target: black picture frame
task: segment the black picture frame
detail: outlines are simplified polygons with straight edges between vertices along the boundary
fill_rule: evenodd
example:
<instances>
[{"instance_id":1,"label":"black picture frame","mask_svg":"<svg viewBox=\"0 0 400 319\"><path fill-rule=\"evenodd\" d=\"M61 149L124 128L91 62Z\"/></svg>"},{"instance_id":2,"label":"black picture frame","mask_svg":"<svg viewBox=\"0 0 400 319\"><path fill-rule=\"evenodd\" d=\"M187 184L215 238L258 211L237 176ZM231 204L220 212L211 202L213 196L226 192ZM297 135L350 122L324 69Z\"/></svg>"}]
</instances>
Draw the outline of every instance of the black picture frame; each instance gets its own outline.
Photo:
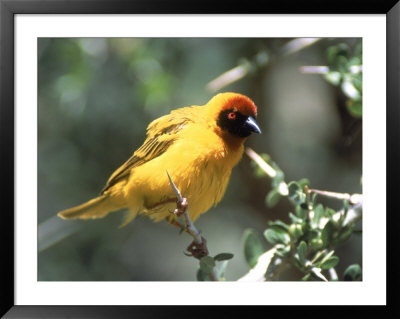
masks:
<instances>
[{"instance_id":1,"label":"black picture frame","mask_svg":"<svg viewBox=\"0 0 400 319\"><path fill-rule=\"evenodd\" d=\"M395 272L395 261L398 240L394 230L398 222L395 198L397 190L395 184L398 176L397 167L400 161L398 142L400 134L399 116L400 94L399 67L400 47L400 4L397 0L371 1L362 0L290 1L276 1L272 3L261 2L231 3L211 1L194 2L184 1L140 0L133 1L111 0L56 0L50 1L0 0L1 37L0 114L0 180L2 185L0 214L1 220L0 242L3 243L1 251L1 283L0 314L6 318L125 318L174 317L189 313L194 317L205 316L212 312L217 315L226 315L226 307L201 307L99 306L27 306L15 305L14 300L15 291L14 284L14 164L15 159L14 152L14 20L16 14L143 14L147 13L158 14L186 14L251 13L276 14L281 13L290 14L294 13L331 14L385 14L387 23L387 103L386 107L387 115L387 165L386 169L387 181L387 212L392 212L387 217L387 278L381 278L387 282L387 306L377 307L371 309L361 308L371 314L379 312L385 317L399 316L395 291L399 285L399 277ZM331 307L330 316L345 313L349 316L360 315L360 307ZM309 313L304 307L291 307L285 309L298 315ZM236 315L245 315L248 309L241 307L233 310ZM269 316L281 310L271 306L265 313Z\"/></svg>"}]
</instances>

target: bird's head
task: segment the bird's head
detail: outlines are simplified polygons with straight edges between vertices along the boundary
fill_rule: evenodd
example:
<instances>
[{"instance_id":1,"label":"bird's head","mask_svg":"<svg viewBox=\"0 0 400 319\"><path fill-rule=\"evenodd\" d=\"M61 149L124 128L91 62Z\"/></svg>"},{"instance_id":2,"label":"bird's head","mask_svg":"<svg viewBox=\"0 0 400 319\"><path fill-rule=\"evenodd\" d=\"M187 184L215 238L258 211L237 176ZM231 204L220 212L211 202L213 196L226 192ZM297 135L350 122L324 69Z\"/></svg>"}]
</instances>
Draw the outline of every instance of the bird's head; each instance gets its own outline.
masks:
<instances>
[{"instance_id":1,"label":"bird's head","mask_svg":"<svg viewBox=\"0 0 400 319\"><path fill-rule=\"evenodd\" d=\"M249 136L252 133L261 133L261 131L255 120L257 115L257 108L252 100L245 96L237 93L220 93L212 98L207 104L214 117L217 131L225 137L242 140Z\"/></svg>"}]
</instances>

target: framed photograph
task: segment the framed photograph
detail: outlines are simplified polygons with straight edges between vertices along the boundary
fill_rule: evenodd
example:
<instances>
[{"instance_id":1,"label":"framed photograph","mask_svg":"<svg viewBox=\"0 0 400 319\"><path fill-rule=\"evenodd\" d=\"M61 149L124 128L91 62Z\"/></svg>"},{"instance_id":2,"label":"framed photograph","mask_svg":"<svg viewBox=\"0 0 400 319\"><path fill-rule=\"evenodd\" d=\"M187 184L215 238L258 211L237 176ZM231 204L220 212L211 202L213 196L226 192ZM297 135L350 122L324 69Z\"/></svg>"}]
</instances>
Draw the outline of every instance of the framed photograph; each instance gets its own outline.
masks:
<instances>
[{"instance_id":1,"label":"framed photograph","mask_svg":"<svg viewBox=\"0 0 400 319\"><path fill-rule=\"evenodd\" d=\"M351 1L345 11L332 2L316 8L312 2L285 8L278 3L267 9L254 4L248 12L239 7L202 9L178 3L95 1L71 1L33 2L1 1L1 177L4 182L1 237L4 244L1 314L6 318L56 316L112 318L194 312L193 308L171 306L195 305L198 313L207 312L204 306L262 305L387 306L379 308L393 311L393 283L390 279L394 216L385 212L394 211L392 182L396 177L394 166L399 157L394 145L398 135L399 31L400 6L395 0L383 3Z\"/></svg>"}]
</instances>

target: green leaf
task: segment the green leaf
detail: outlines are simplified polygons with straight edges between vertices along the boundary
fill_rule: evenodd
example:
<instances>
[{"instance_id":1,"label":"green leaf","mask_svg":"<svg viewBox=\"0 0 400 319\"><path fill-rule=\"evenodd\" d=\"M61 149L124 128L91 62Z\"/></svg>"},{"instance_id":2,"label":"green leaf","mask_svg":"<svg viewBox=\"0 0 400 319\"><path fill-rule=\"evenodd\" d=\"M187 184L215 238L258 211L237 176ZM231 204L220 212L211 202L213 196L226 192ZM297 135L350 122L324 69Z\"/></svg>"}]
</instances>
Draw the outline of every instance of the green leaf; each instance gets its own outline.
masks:
<instances>
[{"instance_id":1,"label":"green leaf","mask_svg":"<svg viewBox=\"0 0 400 319\"><path fill-rule=\"evenodd\" d=\"M341 88L344 94L350 99L359 101L361 98L361 93L356 87L349 77L347 77L343 82L341 85Z\"/></svg>"},{"instance_id":2,"label":"green leaf","mask_svg":"<svg viewBox=\"0 0 400 319\"><path fill-rule=\"evenodd\" d=\"M345 59L346 62L349 55L349 50L350 52L349 46L345 43L339 43L339 44L331 46L327 49L327 60L329 64L333 66L337 66L340 63L339 60Z\"/></svg>"},{"instance_id":3,"label":"green leaf","mask_svg":"<svg viewBox=\"0 0 400 319\"><path fill-rule=\"evenodd\" d=\"M324 262L324 261L328 259L334 254L334 250L332 250L324 256L320 263L320 264Z\"/></svg>"},{"instance_id":4,"label":"green leaf","mask_svg":"<svg viewBox=\"0 0 400 319\"><path fill-rule=\"evenodd\" d=\"M298 181L298 183L302 190L304 190L305 186L308 186L310 183L309 179L305 178L302 178L302 179Z\"/></svg>"},{"instance_id":5,"label":"green leaf","mask_svg":"<svg viewBox=\"0 0 400 319\"><path fill-rule=\"evenodd\" d=\"M221 253L214 256L214 260L217 261L221 261L228 260L232 259L234 255L231 253Z\"/></svg>"},{"instance_id":6,"label":"green leaf","mask_svg":"<svg viewBox=\"0 0 400 319\"><path fill-rule=\"evenodd\" d=\"M200 259L200 267L201 271L202 271L207 274L211 272L215 266L216 265L214 259L210 256L205 256Z\"/></svg>"},{"instance_id":7,"label":"green leaf","mask_svg":"<svg viewBox=\"0 0 400 319\"><path fill-rule=\"evenodd\" d=\"M274 245L278 243L288 244L290 241L290 237L287 231L280 227L273 226L265 231L264 234L265 237L268 241L269 242Z\"/></svg>"},{"instance_id":8,"label":"green leaf","mask_svg":"<svg viewBox=\"0 0 400 319\"><path fill-rule=\"evenodd\" d=\"M308 241L308 242L318 237L319 236L319 232L318 231L313 229L309 229L305 234L304 236L304 240Z\"/></svg>"},{"instance_id":9,"label":"green leaf","mask_svg":"<svg viewBox=\"0 0 400 319\"><path fill-rule=\"evenodd\" d=\"M329 220L324 227L321 233L321 237L323 244L325 247L328 246L331 241L332 235L334 230L334 226L332 220Z\"/></svg>"},{"instance_id":10,"label":"green leaf","mask_svg":"<svg viewBox=\"0 0 400 319\"><path fill-rule=\"evenodd\" d=\"M336 62L336 66L339 72L343 74L342 75L348 71L347 67L348 61L347 57L343 56L338 56Z\"/></svg>"},{"instance_id":11,"label":"green leaf","mask_svg":"<svg viewBox=\"0 0 400 319\"><path fill-rule=\"evenodd\" d=\"M272 165L276 172L276 174L274 178L272 180L272 184L273 188L275 188L279 186L279 184L283 182L285 177L285 176L282 170L276 165Z\"/></svg>"},{"instance_id":12,"label":"green leaf","mask_svg":"<svg viewBox=\"0 0 400 319\"><path fill-rule=\"evenodd\" d=\"M313 263L311 264L315 264L319 258L320 259L323 256L326 251L327 250L321 250L323 251L318 251L314 256L311 262Z\"/></svg>"},{"instance_id":13,"label":"green leaf","mask_svg":"<svg viewBox=\"0 0 400 319\"><path fill-rule=\"evenodd\" d=\"M348 99L346 103L347 109L352 116L356 118L361 118L362 116L363 111L362 108L362 101L360 100L356 100Z\"/></svg>"},{"instance_id":14,"label":"green leaf","mask_svg":"<svg viewBox=\"0 0 400 319\"><path fill-rule=\"evenodd\" d=\"M326 208L324 214L324 216L329 218L336 214L336 211L331 208L327 207Z\"/></svg>"},{"instance_id":15,"label":"green leaf","mask_svg":"<svg viewBox=\"0 0 400 319\"><path fill-rule=\"evenodd\" d=\"M359 65L361 65L361 61L360 57L356 56L351 57L348 61L348 66Z\"/></svg>"},{"instance_id":16,"label":"green leaf","mask_svg":"<svg viewBox=\"0 0 400 319\"><path fill-rule=\"evenodd\" d=\"M359 281L361 280L362 272L361 267L357 264L353 264L349 266L348 266L344 273L344 281Z\"/></svg>"},{"instance_id":17,"label":"green leaf","mask_svg":"<svg viewBox=\"0 0 400 319\"><path fill-rule=\"evenodd\" d=\"M297 182L296 182L293 181L288 184L289 198L293 199L297 196L298 192L301 192L302 190L300 186Z\"/></svg>"},{"instance_id":18,"label":"green leaf","mask_svg":"<svg viewBox=\"0 0 400 319\"><path fill-rule=\"evenodd\" d=\"M320 204L319 204L315 207L314 211L314 215L312 221L313 225L316 227L318 227L320 220L323 217L324 213L324 209L322 205Z\"/></svg>"},{"instance_id":19,"label":"green leaf","mask_svg":"<svg viewBox=\"0 0 400 319\"><path fill-rule=\"evenodd\" d=\"M295 215L291 212L289 212L289 218L291 219L292 223L296 224L300 224L304 221L303 220Z\"/></svg>"},{"instance_id":20,"label":"green leaf","mask_svg":"<svg viewBox=\"0 0 400 319\"><path fill-rule=\"evenodd\" d=\"M280 194L278 190L274 189L272 189L267 195L265 199L265 202L268 208L273 208L279 201L281 195Z\"/></svg>"},{"instance_id":21,"label":"green leaf","mask_svg":"<svg viewBox=\"0 0 400 319\"><path fill-rule=\"evenodd\" d=\"M289 228L289 233L292 237L293 238L297 240L299 238L303 235L303 232L301 224L291 224Z\"/></svg>"},{"instance_id":22,"label":"green leaf","mask_svg":"<svg viewBox=\"0 0 400 319\"><path fill-rule=\"evenodd\" d=\"M318 195L317 193L313 193L312 195L311 193L310 203L311 201L311 206L314 208L316 205L316 200Z\"/></svg>"},{"instance_id":23,"label":"green leaf","mask_svg":"<svg viewBox=\"0 0 400 319\"><path fill-rule=\"evenodd\" d=\"M359 92L362 92L362 77L361 73L356 73L358 74L353 74L351 77L351 81L355 87Z\"/></svg>"},{"instance_id":24,"label":"green leaf","mask_svg":"<svg viewBox=\"0 0 400 319\"><path fill-rule=\"evenodd\" d=\"M299 260L302 265L305 265L307 257L307 245L305 241L301 241L298 247L297 246L298 257L299 255Z\"/></svg>"},{"instance_id":25,"label":"green leaf","mask_svg":"<svg viewBox=\"0 0 400 319\"><path fill-rule=\"evenodd\" d=\"M334 85L338 85L340 82L342 78L341 73L336 71L330 71L323 75L323 76L328 82Z\"/></svg>"},{"instance_id":26,"label":"green leaf","mask_svg":"<svg viewBox=\"0 0 400 319\"><path fill-rule=\"evenodd\" d=\"M245 231L244 236L244 251L245 259L249 266L252 268L256 265L258 257L264 252L264 248L261 240L257 233L252 229L249 229Z\"/></svg>"},{"instance_id":27,"label":"green leaf","mask_svg":"<svg viewBox=\"0 0 400 319\"><path fill-rule=\"evenodd\" d=\"M347 200L343 200L343 209L345 214L346 214L349 208L349 200L345 199Z\"/></svg>"},{"instance_id":28,"label":"green leaf","mask_svg":"<svg viewBox=\"0 0 400 319\"><path fill-rule=\"evenodd\" d=\"M339 260L340 259L336 256L332 256L322 261L320 266L322 270L323 269L328 269L334 267L338 264Z\"/></svg>"},{"instance_id":29,"label":"green leaf","mask_svg":"<svg viewBox=\"0 0 400 319\"><path fill-rule=\"evenodd\" d=\"M295 211L298 217L302 219L302 220L306 220L308 217L308 210L305 209L300 206L302 205L297 205L295 209Z\"/></svg>"},{"instance_id":30,"label":"green leaf","mask_svg":"<svg viewBox=\"0 0 400 319\"><path fill-rule=\"evenodd\" d=\"M294 258L296 257L292 258L292 260L291 260L293 263L299 270L304 271L304 265L300 263L301 262L297 259L299 258Z\"/></svg>"},{"instance_id":31,"label":"green leaf","mask_svg":"<svg viewBox=\"0 0 400 319\"><path fill-rule=\"evenodd\" d=\"M308 281L309 277L310 279L311 274L309 273L308 273L300 280L304 281Z\"/></svg>"},{"instance_id":32,"label":"green leaf","mask_svg":"<svg viewBox=\"0 0 400 319\"><path fill-rule=\"evenodd\" d=\"M276 253L279 257L284 258L290 253L290 245L278 245L280 244L276 245L277 250Z\"/></svg>"},{"instance_id":33,"label":"green leaf","mask_svg":"<svg viewBox=\"0 0 400 319\"><path fill-rule=\"evenodd\" d=\"M354 225L349 224L349 225L344 226L340 231L337 236L337 241L340 243L345 241L348 239L349 239L353 232Z\"/></svg>"},{"instance_id":34,"label":"green leaf","mask_svg":"<svg viewBox=\"0 0 400 319\"><path fill-rule=\"evenodd\" d=\"M302 202L301 204L300 202L300 207L305 210L308 210L309 207L307 203L306 202ZM305 199L306 196L305 193L304 195L303 193Z\"/></svg>"},{"instance_id":35,"label":"green leaf","mask_svg":"<svg viewBox=\"0 0 400 319\"><path fill-rule=\"evenodd\" d=\"M313 250L318 250L325 246L324 245L323 241L319 238L315 238L311 240L310 245Z\"/></svg>"},{"instance_id":36,"label":"green leaf","mask_svg":"<svg viewBox=\"0 0 400 319\"><path fill-rule=\"evenodd\" d=\"M270 221L269 224L270 227L278 227L283 228L286 232L289 228L289 226L283 222L279 220L274 220L276 221Z\"/></svg>"}]
</instances>

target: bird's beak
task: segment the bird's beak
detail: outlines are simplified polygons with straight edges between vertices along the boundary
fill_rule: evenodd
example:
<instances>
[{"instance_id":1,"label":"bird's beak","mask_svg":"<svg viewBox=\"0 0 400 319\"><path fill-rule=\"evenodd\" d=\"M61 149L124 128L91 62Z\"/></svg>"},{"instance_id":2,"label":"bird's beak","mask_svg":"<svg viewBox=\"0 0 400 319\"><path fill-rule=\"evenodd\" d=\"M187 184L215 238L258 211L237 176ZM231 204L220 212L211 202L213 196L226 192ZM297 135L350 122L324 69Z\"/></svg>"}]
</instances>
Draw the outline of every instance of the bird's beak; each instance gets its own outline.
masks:
<instances>
[{"instance_id":1,"label":"bird's beak","mask_svg":"<svg viewBox=\"0 0 400 319\"><path fill-rule=\"evenodd\" d=\"M250 130L248 131L254 132L260 134L261 134L261 131L254 118L250 116L249 116L245 123L246 127Z\"/></svg>"}]
</instances>

